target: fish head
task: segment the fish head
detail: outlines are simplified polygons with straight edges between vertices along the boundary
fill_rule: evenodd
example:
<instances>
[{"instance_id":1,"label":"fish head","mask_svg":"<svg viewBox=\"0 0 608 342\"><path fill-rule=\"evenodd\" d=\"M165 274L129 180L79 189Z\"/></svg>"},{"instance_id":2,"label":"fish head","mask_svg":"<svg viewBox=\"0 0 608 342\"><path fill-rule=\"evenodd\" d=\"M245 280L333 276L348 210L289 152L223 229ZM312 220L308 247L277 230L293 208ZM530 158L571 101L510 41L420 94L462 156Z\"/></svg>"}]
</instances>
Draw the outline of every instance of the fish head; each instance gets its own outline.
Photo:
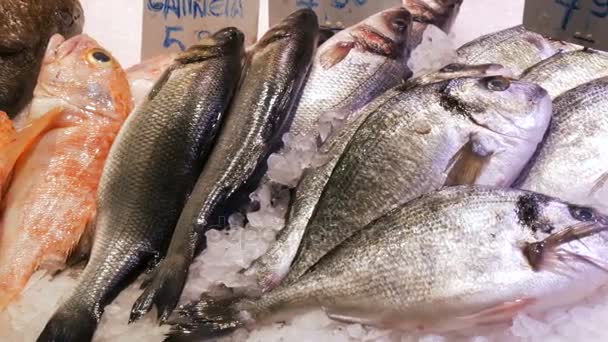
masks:
<instances>
[{"instance_id":1,"label":"fish head","mask_svg":"<svg viewBox=\"0 0 608 342\"><path fill-rule=\"evenodd\" d=\"M226 27L203 39L197 44L192 46L182 53L177 55L173 60L181 64L197 63L208 59L217 58L226 55L238 55L242 56L244 53L244 42L245 36L240 30L234 27Z\"/></svg>"},{"instance_id":2,"label":"fish head","mask_svg":"<svg viewBox=\"0 0 608 342\"><path fill-rule=\"evenodd\" d=\"M518 197L515 210L519 224L530 233L534 241L527 241L522 246L523 252L533 269L538 270L559 271L576 270L577 266L587 266L603 272L605 277L608 277L608 216L591 207L569 203L536 193L526 192ZM563 268L564 263L570 267Z\"/></svg>"},{"instance_id":3,"label":"fish head","mask_svg":"<svg viewBox=\"0 0 608 342\"><path fill-rule=\"evenodd\" d=\"M81 33L84 25L84 12L80 3L78 0L61 0L52 2L56 4L55 12L58 26L57 33L65 37L70 38Z\"/></svg>"},{"instance_id":4,"label":"fish head","mask_svg":"<svg viewBox=\"0 0 608 342\"><path fill-rule=\"evenodd\" d=\"M409 56L407 42L410 36L413 22L412 16L408 10L402 7L394 7L371 16L355 26L350 30L350 34L360 48L364 49L368 52L383 56L387 56L396 59L406 58Z\"/></svg>"},{"instance_id":5,"label":"fish head","mask_svg":"<svg viewBox=\"0 0 608 342\"><path fill-rule=\"evenodd\" d=\"M319 26L318 19L314 11L307 9L301 9L294 12L272 28L262 36L255 46L256 49L263 49L272 44L276 44L296 35L297 34L306 40L314 38L315 46L318 38L318 32Z\"/></svg>"},{"instance_id":6,"label":"fish head","mask_svg":"<svg viewBox=\"0 0 608 342\"><path fill-rule=\"evenodd\" d=\"M34 117L41 116L55 107L62 107L68 110L93 115L99 115L112 119L122 120L132 110L132 98L126 74L117 60L94 40L86 35L81 35L65 40L61 35L56 35L51 38L43 63L31 107L30 116Z\"/></svg>"},{"instance_id":7,"label":"fish head","mask_svg":"<svg viewBox=\"0 0 608 342\"><path fill-rule=\"evenodd\" d=\"M539 86L528 82L518 81L502 76L491 76L487 77L466 77L449 80L443 91L441 104L461 114L477 125L500 135L537 143L541 141L548 126L552 113L552 102L546 90Z\"/></svg>"}]
</instances>

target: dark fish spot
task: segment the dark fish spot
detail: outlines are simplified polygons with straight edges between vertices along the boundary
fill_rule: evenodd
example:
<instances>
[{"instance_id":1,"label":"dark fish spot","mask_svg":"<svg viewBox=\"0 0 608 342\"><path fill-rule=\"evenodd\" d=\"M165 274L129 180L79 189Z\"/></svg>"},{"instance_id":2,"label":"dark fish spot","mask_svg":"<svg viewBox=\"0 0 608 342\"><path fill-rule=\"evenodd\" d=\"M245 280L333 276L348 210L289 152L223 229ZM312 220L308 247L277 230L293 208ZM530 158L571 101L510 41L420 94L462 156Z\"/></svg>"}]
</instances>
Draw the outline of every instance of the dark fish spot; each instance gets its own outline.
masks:
<instances>
[{"instance_id":1,"label":"dark fish spot","mask_svg":"<svg viewBox=\"0 0 608 342\"><path fill-rule=\"evenodd\" d=\"M516 211L519 221L521 224L531 228L535 231L538 228L536 224L538 219L540 215L539 203L535 195L531 194L527 194L520 197L517 202L516 207Z\"/></svg>"}]
</instances>

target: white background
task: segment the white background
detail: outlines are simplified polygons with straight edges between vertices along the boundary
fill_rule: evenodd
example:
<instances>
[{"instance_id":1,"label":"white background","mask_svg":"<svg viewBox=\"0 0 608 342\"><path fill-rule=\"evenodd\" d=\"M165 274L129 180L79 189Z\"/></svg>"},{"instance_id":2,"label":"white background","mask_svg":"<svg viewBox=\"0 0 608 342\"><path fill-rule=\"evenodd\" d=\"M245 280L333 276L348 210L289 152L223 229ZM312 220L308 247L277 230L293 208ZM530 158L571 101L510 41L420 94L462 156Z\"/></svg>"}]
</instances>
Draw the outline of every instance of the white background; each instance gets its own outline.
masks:
<instances>
[{"instance_id":1,"label":"white background","mask_svg":"<svg viewBox=\"0 0 608 342\"><path fill-rule=\"evenodd\" d=\"M85 32L97 40L120 60L125 68L140 61L143 6L145 0L81 0L84 8L86 17ZM453 30L457 44L459 45L480 35L519 24L522 20L524 0L465 0L461 12ZM261 0L261 7L260 30L264 32L267 27L267 14L268 4L274 0Z\"/></svg>"}]
</instances>

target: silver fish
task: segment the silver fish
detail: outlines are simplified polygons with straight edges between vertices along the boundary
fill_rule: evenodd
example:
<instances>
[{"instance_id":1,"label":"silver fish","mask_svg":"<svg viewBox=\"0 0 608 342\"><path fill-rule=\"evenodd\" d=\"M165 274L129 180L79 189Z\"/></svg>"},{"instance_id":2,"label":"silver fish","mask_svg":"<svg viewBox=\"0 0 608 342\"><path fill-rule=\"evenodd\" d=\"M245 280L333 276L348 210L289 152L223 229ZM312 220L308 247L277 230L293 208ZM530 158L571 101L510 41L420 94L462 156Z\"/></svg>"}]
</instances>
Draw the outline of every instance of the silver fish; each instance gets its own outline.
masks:
<instances>
[{"instance_id":1,"label":"silver fish","mask_svg":"<svg viewBox=\"0 0 608 342\"><path fill-rule=\"evenodd\" d=\"M37 341L86 341L91 340L105 307L135 278L146 264L162 255L184 205L210 149L216 131L238 83L243 52L244 35L235 28L227 28L218 32L179 56L176 61L161 78L152 90L145 103L128 118L112 147L101 178L97 201L96 234L90 260L75 289L54 314Z\"/></svg>"},{"instance_id":2,"label":"silver fish","mask_svg":"<svg viewBox=\"0 0 608 342\"><path fill-rule=\"evenodd\" d=\"M317 17L312 10L305 9L295 12L265 34L254 48L239 90L228 113L211 156L205 166L179 219L165 259L159 264L139 299L135 302L131 315L132 321L146 314L154 305L158 308L158 319L166 320L177 304L186 281L190 264L197 252L205 248L205 232L214 228L224 228L227 224L227 218L248 200L247 195L254 190L265 171L267 157L279 147L280 139L287 128L296 98L300 91L310 67L316 46L318 31Z\"/></svg>"},{"instance_id":3,"label":"silver fish","mask_svg":"<svg viewBox=\"0 0 608 342\"><path fill-rule=\"evenodd\" d=\"M571 89L583 84L599 78L608 76L608 53L585 49L555 54L556 55L537 64L531 67L521 75L521 79L530 82L538 84L548 91L549 95L554 98Z\"/></svg>"},{"instance_id":4,"label":"silver fish","mask_svg":"<svg viewBox=\"0 0 608 342\"><path fill-rule=\"evenodd\" d=\"M409 54L406 43L411 31L412 19L410 14L406 9L399 7L386 10L370 17L359 23L336 34L320 47L314 59L310 74L302 92L290 131L293 135L315 137L319 129L319 119L323 113L333 112L335 116L343 118L360 108L385 91L399 84L411 76L411 71L406 67Z\"/></svg>"},{"instance_id":5,"label":"silver fish","mask_svg":"<svg viewBox=\"0 0 608 342\"><path fill-rule=\"evenodd\" d=\"M518 185L520 188L539 192L554 196L558 196L572 202L587 205L592 205L608 211L608 188L606 183L608 179L608 154L606 150L608 143L608 78L601 78L573 89L557 97L554 101L554 116L545 140L527 171L523 173L522 178Z\"/></svg>"},{"instance_id":6,"label":"silver fish","mask_svg":"<svg viewBox=\"0 0 608 342\"><path fill-rule=\"evenodd\" d=\"M286 282L294 281L327 252L353 233L393 206L445 185L469 184L510 185L535 151L548 125L551 114L551 102L545 91L533 84L518 82L496 76L481 78L460 78L422 86L404 91L398 88L382 96L367 115L360 115L355 128L350 123L345 130L346 139L337 142L335 151L330 151L330 162L317 169L311 169L302 181L304 187L297 190L296 199L285 231L271 250L254 264L247 274L255 275L264 291L276 286L290 272Z\"/></svg>"},{"instance_id":7,"label":"silver fish","mask_svg":"<svg viewBox=\"0 0 608 342\"><path fill-rule=\"evenodd\" d=\"M358 232L326 255L295 283L280 287L254 301L236 297L221 299L204 298L199 302L186 306L177 318L167 342L200 340L231 332L239 327L281 321L301 312L321 308L333 320L425 333L456 331L489 324L507 322L520 312L537 313L551 308L576 302L592 293L608 281L608 217L591 208L575 206L540 194L512 189L498 189L482 187L454 187L429 194L396 208Z\"/></svg>"},{"instance_id":8,"label":"silver fish","mask_svg":"<svg viewBox=\"0 0 608 342\"><path fill-rule=\"evenodd\" d=\"M528 68L548 58L561 51L568 51L574 49L581 48L572 44L565 43L548 39L537 33L529 31L521 25L515 27L482 36L462 46L457 50L458 58L458 62L465 64L474 64L497 63L509 68L515 75L519 75Z\"/></svg>"}]
</instances>

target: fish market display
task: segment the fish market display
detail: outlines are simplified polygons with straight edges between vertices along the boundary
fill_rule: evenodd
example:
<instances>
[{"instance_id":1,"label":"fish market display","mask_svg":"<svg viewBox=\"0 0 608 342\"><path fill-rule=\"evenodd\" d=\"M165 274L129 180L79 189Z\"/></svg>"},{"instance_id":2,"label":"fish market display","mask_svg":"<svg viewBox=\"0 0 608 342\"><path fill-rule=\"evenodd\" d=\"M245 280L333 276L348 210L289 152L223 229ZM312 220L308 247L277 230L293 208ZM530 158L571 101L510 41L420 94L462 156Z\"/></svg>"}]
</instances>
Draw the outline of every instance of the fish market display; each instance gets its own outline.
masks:
<instances>
[{"instance_id":1,"label":"fish market display","mask_svg":"<svg viewBox=\"0 0 608 342\"><path fill-rule=\"evenodd\" d=\"M197 251L205 247L205 232L212 228L220 228L228 222L222 222L248 200L247 195L254 190L265 171L267 157L279 147L280 138L288 127L293 106L308 72L316 45L318 30L317 16L310 10L298 10L264 35L251 52L243 80L222 128L216 145L179 219L165 259L157 267L143 294L134 305L131 318L136 320L156 305L159 319L166 320L176 306L186 281L189 266Z\"/></svg>"},{"instance_id":2,"label":"fish market display","mask_svg":"<svg viewBox=\"0 0 608 342\"><path fill-rule=\"evenodd\" d=\"M608 178L608 157L606 150L608 139L608 78L601 78L573 89L561 95L554 100L554 116L547 136L528 171L519 185L520 188L536 191L577 203L595 206L607 211L608 190L606 182Z\"/></svg>"},{"instance_id":3,"label":"fish market display","mask_svg":"<svg viewBox=\"0 0 608 342\"><path fill-rule=\"evenodd\" d=\"M288 225L290 238L278 240L288 245L270 249L278 253L261 262L261 273L257 275L262 287L267 290L277 285L289 270L287 281L294 281L326 253L353 233L395 205L446 185L477 184L510 186L536 149L548 125L551 114L551 102L545 91L533 84L511 81L501 76L481 78L460 78L397 92L385 104L375 108L355 131L345 147L340 149L335 166L325 166L305 177L317 177L321 182L322 190L314 186L310 188L317 196L321 192L318 202L313 201L313 194L300 194L307 198L303 204L295 201L295 213L301 212L303 216L290 216ZM301 239L297 257L289 267L298 244ZM330 177L324 186L323 177ZM318 185L317 180L310 180Z\"/></svg>"},{"instance_id":4,"label":"fish market display","mask_svg":"<svg viewBox=\"0 0 608 342\"><path fill-rule=\"evenodd\" d=\"M577 48L574 45L548 39L539 34L526 30L522 25L511 28L483 36L464 45L457 50L459 63L470 64L474 64L497 63L509 68L515 75L519 75L528 68L552 56L558 52L571 50Z\"/></svg>"},{"instance_id":5,"label":"fish market display","mask_svg":"<svg viewBox=\"0 0 608 342\"><path fill-rule=\"evenodd\" d=\"M93 218L95 211L95 195L105 160L113 140L132 107L129 88L124 71L115 59L88 36L78 36L66 41L59 35L51 39L44 61L28 117L32 124L16 134L16 141L24 140L28 147L18 148L13 143L0 148L0 155L9 157L15 150L23 152L15 168L11 183L2 199L2 218L0 226L0 311L20 293L34 271L41 267L52 272L64 268L67 257L76 250L79 243L87 240L86 226ZM37 135L31 134L32 129L36 130Z\"/></svg>"},{"instance_id":6,"label":"fish market display","mask_svg":"<svg viewBox=\"0 0 608 342\"><path fill-rule=\"evenodd\" d=\"M608 53L587 49L573 51L560 53L533 66L527 70L521 75L521 79L530 82L538 84L548 91L549 95L554 98L571 89L595 79L608 76Z\"/></svg>"},{"instance_id":7,"label":"fish market display","mask_svg":"<svg viewBox=\"0 0 608 342\"><path fill-rule=\"evenodd\" d=\"M135 104L140 104L154 86L156 82L161 76L173 63L177 55L175 54L166 54L157 56L144 61L126 70L128 79L130 84Z\"/></svg>"},{"instance_id":8,"label":"fish market display","mask_svg":"<svg viewBox=\"0 0 608 342\"><path fill-rule=\"evenodd\" d=\"M410 77L411 73L406 64L409 57L407 42L411 34L412 17L406 9L399 7L386 10L370 17L359 23L336 34L320 47L314 59L311 71L301 96L290 133L297 136L308 137L318 132L319 119L322 114L331 111L336 119L343 119L382 93Z\"/></svg>"},{"instance_id":9,"label":"fish market display","mask_svg":"<svg viewBox=\"0 0 608 342\"><path fill-rule=\"evenodd\" d=\"M230 332L240 327L284 320L297 312L320 308L331 318L339 321L423 332L443 332L509 321L519 312L539 312L554 307L575 302L594 291L608 281L606 266L608 255L607 235L608 217L590 208L576 206L539 194L511 189L497 189L481 187L454 187L430 194L395 209L373 222L328 253L295 283L280 287L256 300L203 298L200 302L183 308L168 341L202 340Z\"/></svg>"},{"instance_id":10,"label":"fish market display","mask_svg":"<svg viewBox=\"0 0 608 342\"><path fill-rule=\"evenodd\" d=\"M409 48L413 49L421 43L424 32L430 24L439 28L445 32L449 32L459 12L463 0L404 0L403 5L412 15L414 20L411 35L408 44Z\"/></svg>"},{"instance_id":11,"label":"fish market display","mask_svg":"<svg viewBox=\"0 0 608 342\"><path fill-rule=\"evenodd\" d=\"M5 111L12 117L18 114L27 104L31 99L41 65L49 39L56 33L68 38L81 33L84 22L84 16L79 0L8 0L0 2L0 110Z\"/></svg>"},{"instance_id":12,"label":"fish market display","mask_svg":"<svg viewBox=\"0 0 608 342\"><path fill-rule=\"evenodd\" d=\"M159 80L143 105L130 116L112 148L101 179L97 200L96 235L90 260L75 289L54 314L37 341L85 341L91 339L105 308L125 286L136 277L144 266L162 255L184 204L210 149L213 138L239 79L244 39L243 33L234 28L225 28L177 57L176 61Z\"/></svg>"}]
</instances>

